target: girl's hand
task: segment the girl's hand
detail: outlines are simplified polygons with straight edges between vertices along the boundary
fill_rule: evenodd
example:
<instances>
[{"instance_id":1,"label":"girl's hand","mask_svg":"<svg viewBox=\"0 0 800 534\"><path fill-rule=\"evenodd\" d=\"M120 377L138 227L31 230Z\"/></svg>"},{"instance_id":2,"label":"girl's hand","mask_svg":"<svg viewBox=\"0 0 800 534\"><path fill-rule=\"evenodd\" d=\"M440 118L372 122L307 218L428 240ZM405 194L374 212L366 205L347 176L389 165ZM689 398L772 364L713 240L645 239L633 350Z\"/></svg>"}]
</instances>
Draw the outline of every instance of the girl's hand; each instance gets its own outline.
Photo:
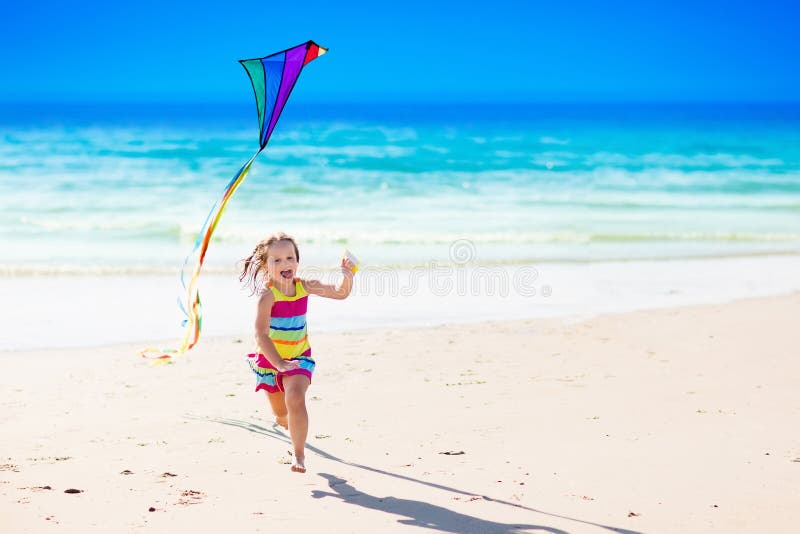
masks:
<instances>
[{"instance_id":1,"label":"girl's hand","mask_svg":"<svg viewBox=\"0 0 800 534\"><path fill-rule=\"evenodd\" d=\"M283 360L280 365L276 366L279 372L285 372L296 369L300 368L299 362L293 361Z\"/></svg>"},{"instance_id":2,"label":"girl's hand","mask_svg":"<svg viewBox=\"0 0 800 534\"><path fill-rule=\"evenodd\" d=\"M353 275L354 273L353 271L355 267L355 263L349 259L343 257L341 261L341 266L342 272L346 275Z\"/></svg>"}]
</instances>

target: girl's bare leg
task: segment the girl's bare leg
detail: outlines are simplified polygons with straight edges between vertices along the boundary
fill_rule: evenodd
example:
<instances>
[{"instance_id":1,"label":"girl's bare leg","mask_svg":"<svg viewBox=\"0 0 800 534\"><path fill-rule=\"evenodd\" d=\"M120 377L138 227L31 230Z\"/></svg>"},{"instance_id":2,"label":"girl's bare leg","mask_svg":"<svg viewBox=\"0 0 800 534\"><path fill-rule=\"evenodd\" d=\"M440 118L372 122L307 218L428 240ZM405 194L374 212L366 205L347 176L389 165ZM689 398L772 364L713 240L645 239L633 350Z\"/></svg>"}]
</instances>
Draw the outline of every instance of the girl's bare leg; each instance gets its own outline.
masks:
<instances>
[{"instance_id":1,"label":"girl's bare leg","mask_svg":"<svg viewBox=\"0 0 800 534\"><path fill-rule=\"evenodd\" d=\"M308 377L304 375L283 376L283 383L285 395L285 403L288 410L289 431L294 450L294 461L291 467L292 471L304 473L306 469L304 463L304 451L308 430L308 415L305 402L305 396L310 383Z\"/></svg>"},{"instance_id":2,"label":"girl's bare leg","mask_svg":"<svg viewBox=\"0 0 800 534\"><path fill-rule=\"evenodd\" d=\"M284 396L284 392L278 391L279 392L272 393L266 392L269 401L274 414L275 414L275 422L281 426L288 430L288 412Z\"/></svg>"}]
</instances>

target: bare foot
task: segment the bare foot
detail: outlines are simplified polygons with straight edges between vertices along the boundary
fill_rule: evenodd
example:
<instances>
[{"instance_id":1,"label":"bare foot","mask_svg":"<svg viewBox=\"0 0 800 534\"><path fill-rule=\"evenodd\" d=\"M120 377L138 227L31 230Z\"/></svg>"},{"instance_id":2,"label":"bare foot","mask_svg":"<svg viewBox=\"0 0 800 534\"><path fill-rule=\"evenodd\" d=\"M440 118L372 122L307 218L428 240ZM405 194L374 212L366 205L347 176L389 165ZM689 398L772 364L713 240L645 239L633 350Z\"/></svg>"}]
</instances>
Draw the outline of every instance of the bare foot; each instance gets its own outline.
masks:
<instances>
[{"instance_id":1,"label":"bare foot","mask_svg":"<svg viewBox=\"0 0 800 534\"><path fill-rule=\"evenodd\" d=\"M304 458L298 458L296 456L291 467L291 471L301 473L305 473L306 469L304 463Z\"/></svg>"},{"instance_id":2,"label":"bare foot","mask_svg":"<svg viewBox=\"0 0 800 534\"><path fill-rule=\"evenodd\" d=\"M276 416L275 418L275 422L282 427L287 430L288 430L288 416Z\"/></svg>"}]
</instances>

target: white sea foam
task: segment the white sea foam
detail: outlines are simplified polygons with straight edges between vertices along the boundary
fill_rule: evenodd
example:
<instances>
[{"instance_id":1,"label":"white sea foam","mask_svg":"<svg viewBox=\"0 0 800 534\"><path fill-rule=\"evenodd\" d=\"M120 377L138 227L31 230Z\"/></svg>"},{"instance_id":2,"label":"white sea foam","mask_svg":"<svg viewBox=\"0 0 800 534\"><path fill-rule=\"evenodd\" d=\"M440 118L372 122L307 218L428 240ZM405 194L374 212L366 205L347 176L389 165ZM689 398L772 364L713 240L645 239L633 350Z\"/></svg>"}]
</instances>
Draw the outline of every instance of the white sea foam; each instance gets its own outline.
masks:
<instances>
[{"instance_id":1,"label":"white sea foam","mask_svg":"<svg viewBox=\"0 0 800 534\"><path fill-rule=\"evenodd\" d=\"M567 145L571 142L567 139L561 139L556 137L550 136L543 136L539 138L539 143L547 145Z\"/></svg>"},{"instance_id":2,"label":"white sea foam","mask_svg":"<svg viewBox=\"0 0 800 534\"><path fill-rule=\"evenodd\" d=\"M516 265L477 269L466 266L447 269L400 270L388 269L359 271L351 298L339 303L317 298L309 306L309 323L313 332L477 322L559 317L572 319L607 313L721 302L750 297L784 294L800 290L800 256L781 257L659 261ZM5 305L0 310L5 335L0 340L0 351L98 345L137 342L147 345L176 342L182 334L180 313L175 303L177 285L175 275L130 275L0 278L0 291ZM200 288L204 305L203 340L215 335L250 336L255 303L232 273L202 276ZM37 295L59 295L43 307Z\"/></svg>"},{"instance_id":3,"label":"white sea foam","mask_svg":"<svg viewBox=\"0 0 800 534\"><path fill-rule=\"evenodd\" d=\"M605 165L630 166L643 166L673 168L696 168L721 167L734 168L757 167L769 167L780 166L785 163L779 158L760 158L745 154L713 153L715 154L701 153L688 155L673 153L650 153L639 155L630 155L617 153L597 152L589 155L574 155L575 159L583 159L584 163L592 166Z\"/></svg>"},{"instance_id":4,"label":"white sea foam","mask_svg":"<svg viewBox=\"0 0 800 534\"><path fill-rule=\"evenodd\" d=\"M269 154L270 159L311 157L316 156L343 156L351 158L394 158L411 156L415 153L415 148L390 145L359 145L335 146L294 145L289 146L273 147Z\"/></svg>"}]
</instances>

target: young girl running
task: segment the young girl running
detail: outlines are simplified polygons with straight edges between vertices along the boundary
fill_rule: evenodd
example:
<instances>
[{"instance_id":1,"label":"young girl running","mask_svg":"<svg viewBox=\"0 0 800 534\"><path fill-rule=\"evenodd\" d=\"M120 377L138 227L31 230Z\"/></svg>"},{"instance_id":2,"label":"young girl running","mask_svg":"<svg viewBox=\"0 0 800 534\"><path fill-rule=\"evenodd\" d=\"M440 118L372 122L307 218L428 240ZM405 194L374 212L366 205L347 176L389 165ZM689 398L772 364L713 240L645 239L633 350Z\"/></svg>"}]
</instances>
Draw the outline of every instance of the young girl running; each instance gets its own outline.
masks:
<instances>
[{"instance_id":1,"label":"young girl running","mask_svg":"<svg viewBox=\"0 0 800 534\"><path fill-rule=\"evenodd\" d=\"M256 391L265 390L278 424L288 429L294 449L292 472L305 472L304 447L308 430L308 417L305 399L315 365L307 335L306 316L308 294L342 300L349 295L352 287L355 265L351 260L343 258L341 264L343 280L337 285L323 283L318 280L296 278L299 256L297 244L292 237L279 232L258 243L250 256L246 258L240 280L251 286L259 295L255 325L256 352L248 355L248 361L256 377Z\"/></svg>"}]
</instances>

